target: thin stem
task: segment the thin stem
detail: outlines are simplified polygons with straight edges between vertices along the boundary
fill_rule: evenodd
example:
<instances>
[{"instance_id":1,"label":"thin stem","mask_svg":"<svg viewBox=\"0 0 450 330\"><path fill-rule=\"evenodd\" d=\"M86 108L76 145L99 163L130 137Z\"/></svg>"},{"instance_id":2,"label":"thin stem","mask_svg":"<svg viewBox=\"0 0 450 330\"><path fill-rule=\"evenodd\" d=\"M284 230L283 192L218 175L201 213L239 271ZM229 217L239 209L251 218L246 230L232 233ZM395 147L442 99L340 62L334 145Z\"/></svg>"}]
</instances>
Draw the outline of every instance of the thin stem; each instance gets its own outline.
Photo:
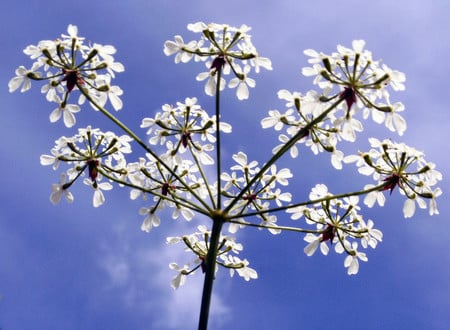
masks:
<instances>
[{"instance_id":1,"label":"thin stem","mask_svg":"<svg viewBox=\"0 0 450 330\"><path fill-rule=\"evenodd\" d=\"M380 184L380 185L372 187L368 189L354 192L344 193L336 195L327 196L315 200L311 200L274 208L242 214L230 215L228 219L242 218L274 212L281 211L301 206L311 205L322 202L342 198L353 196L358 196L362 195L367 194L374 191L379 191L387 185L384 183ZM239 223L243 225L248 225L245 223Z\"/></svg>"},{"instance_id":2,"label":"thin stem","mask_svg":"<svg viewBox=\"0 0 450 330\"><path fill-rule=\"evenodd\" d=\"M140 146L163 165L198 201L199 201L208 212L212 212L211 208L194 190L190 188L188 184L164 162L160 159L158 155L150 148L131 130L117 118L96 102L89 94L81 84L77 83L77 86L81 92L87 99L90 103L96 107L99 111L118 126L137 142Z\"/></svg>"},{"instance_id":3,"label":"thin stem","mask_svg":"<svg viewBox=\"0 0 450 330\"><path fill-rule=\"evenodd\" d=\"M215 208L214 202L215 203L209 182L205 174L204 170L199 161L198 158L192 150L192 148L193 147L189 146L191 150L191 155L195 162L199 171L206 188L207 191L211 202L214 208Z\"/></svg>"},{"instance_id":4,"label":"thin stem","mask_svg":"<svg viewBox=\"0 0 450 330\"><path fill-rule=\"evenodd\" d=\"M327 115L342 102L344 101L344 98L340 98L331 105L321 114L304 127L299 130L283 147L279 149L259 171L247 184L240 192L230 203L224 210L225 213L228 213L237 202L241 199L244 194L273 164L293 146L294 146L297 141L308 134L310 129L315 125L319 123L326 118Z\"/></svg>"},{"instance_id":5,"label":"thin stem","mask_svg":"<svg viewBox=\"0 0 450 330\"><path fill-rule=\"evenodd\" d=\"M220 179L221 173L221 145L220 122L220 92L221 70L220 65L217 70L217 74L216 95L215 104L216 126L216 150L217 172L217 203L216 208L220 210L222 206L221 203L221 177Z\"/></svg>"},{"instance_id":6,"label":"thin stem","mask_svg":"<svg viewBox=\"0 0 450 330\"><path fill-rule=\"evenodd\" d=\"M215 277L216 262L219 246L219 241L223 224L225 221L224 213L220 211L216 211L209 216L213 219L213 224L210 241L205 263L206 268L203 289L198 330L207 330L213 285ZM215 105L216 127L216 151L217 173L217 200L216 209L220 210L222 206L221 199L221 181L220 177L221 173L221 145L220 122L220 92L221 68L219 65L216 72L217 76Z\"/></svg>"},{"instance_id":7,"label":"thin stem","mask_svg":"<svg viewBox=\"0 0 450 330\"><path fill-rule=\"evenodd\" d=\"M219 213L215 212L210 215L213 221L213 224L205 266L206 266L203 290L198 330L206 330L208 325L208 321L213 285L215 276L216 262L222 226L225 221L223 213L219 211ZM219 66L216 71L217 77L215 100L216 132L216 151L217 173L217 200L216 209L221 210L221 182L220 178L221 172L221 145L220 122L220 91L221 71L221 67Z\"/></svg>"},{"instance_id":8,"label":"thin stem","mask_svg":"<svg viewBox=\"0 0 450 330\"><path fill-rule=\"evenodd\" d=\"M221 214L217 214L219 215L213 217L213 224L209 246L208 253L207 253L205 266L206 266L201 306L199 322L198 330L206 330L208 325L208 321L210 306L214 280L215 276L216 262L221 231L224 220Z\"/></svg>"},{"instance_id":9,"label":"thin stem","mask_svg":"<svg viewBox=\"0 0 450 330\"><path fill-rule=\"evenodd\" d=\"M297 232L304 233L313 233L317 234L323 232L323 230L305 229L296 227L284 226L279 226L260 224L250 223L240 222L242 221L229 220L228 223L232 223L236 224L241 225L263 229L269 229L280 230Z\"/></svg>"},{"instance_id":10,"label":"thin stem","mask_svg":"<svg viewBox=\"0 0 450 330\"><path fill-rule=\"evenodd\" d=\"M171 199L167 196L156 192L152 189L147 189L141 186L136 185L126 181L121 180L111 175L99 167L99 172L105 177L112 181L124 186L135 189L139 190L144 193L148 193L160 198L160 199L175 203L177 205L190 209L194 211L202 214L206 216L210 216L209 215L208 211L204 210L198 205L180 196L174 195L175 194L170 194Z\"/></svg>"}]
</instances>

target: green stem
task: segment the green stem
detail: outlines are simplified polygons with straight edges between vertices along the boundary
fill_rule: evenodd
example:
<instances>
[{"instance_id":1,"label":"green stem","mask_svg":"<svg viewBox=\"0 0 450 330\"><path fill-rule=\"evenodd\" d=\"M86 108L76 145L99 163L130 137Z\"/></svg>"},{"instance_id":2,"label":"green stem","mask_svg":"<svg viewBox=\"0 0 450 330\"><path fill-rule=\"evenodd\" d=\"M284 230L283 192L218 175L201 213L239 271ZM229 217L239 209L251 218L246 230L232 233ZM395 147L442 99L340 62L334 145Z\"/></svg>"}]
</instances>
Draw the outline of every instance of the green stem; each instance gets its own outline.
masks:
<instances>
[{"instance_id":1,"label":"green stem","mask_svg":"<svg viewBox=\"0 0 450 330\"><path fill-rule=\"evenodd\" d=\"M207 330L213 285L215 274L217 254L220 242L219 241L223 224L226 220L223 213L220 211L215 211L209 216L213 219L213 224L210 241L205 263L205 268L206 266L202 298L198 330ZM221 181L220 177L221 173L221 145L220 122L220 91L221 69L220 67L216 71L217 76L215 104L216 126L216 151L217 173L217 200L216 209L220 210L222 206L221 203Z\"/></svg>"},{"instance_id":2,"label":"green stem","mask_svg":"<svg viewBox=\"0 0 450 330\"><path fill-rule=\"evenodd\" d=\"M241 225L263 229L270 229L288 231L304 233L312 233L316 234L324 232L322 231L324 230L310 229L305 229L296 227L282 226L278 226L261 224L249 223L238 221L232 220L228 220L228 223L232 223L236 224Z\"/></svg>"},{"instance_id":3,"label":"green stem","mask_svg":"<svg viewBox=\"0 0 450 330\"><path fill-rule=\"evenodd\" d=\"M380 185L372 187L368 189L354 192L344 193L336 195L327 196L315 200L311 200L288 205L274 208L251 212L243 214L241 213L234 215L230 215L228 219L243 218L253 216L260 215L268 213L281 211L301 206L312 205L318 203L335 199L348 197L353 196L358 196L362 195L367 194L374 191L379 191L387 185L384 183L380 184ZM246 223L239 223L243 225L246 225Z\"/></svg>"},{"instance_id":4,"label":"green stem","mask_svg":"<svg viewBox=\"0 0 450 330\"><path fill-rule=\"evenodd\" d=\"M221 173L221 145L220 122L220 90L221 70L220 66L217 70L217 74L216 95L215 104L216 126L216 150L217 172L217 203L216 208L220 210L222 206L221 203L221 177L220 179Z\"/></svg>"},{"instance_id":5,"label":"green stem","mask_svg":"<svg viewBox=\"0 0 450 330\"><path fill-rule=\"evenodd\" d=\"M245 193L273 164L293 146L294 146L297 141L308 134L310 129L315 125L319 123L326 118L327 115L342 102L344 101L344 98L340 98L329 106L326 110L304 127L299 130L283 147L279 149L259 171L247 184L240 192L223 211L227 214L232 208L242 197Z\"/></svg>"},{"instance_id":6,"label":"green stem","mask_svg":"<svg viewBox=\"0 0 450 330\"><path fill-rule=\"evenodd\" d=\"M199 323L198 330L206 330L208 325L208 321L210 306L214 280L215 276L216 262L221 231L224 221L225 221L221 213L213 216L213 224L209 246L208 252L206 257L205 268L206 268L205 273L204 283L202 295L202 299L200 313Z\"/></svg>"},{"instance_id":7,"label":"green stem","mask_svg":"<svg viewBox=\"0 0 450 330\"><path fill-rule=\"evenodd\" d=\"M186 208L190 209L195 212L197 212L206 216L210 216L210 213L194 203L188 200L176 195L172 194L168 196L156 192L151 189L147 189L143 187L136 185L126 181L123 181L115 177L110 175L105 171L99 168L99 172L105 177L110 180L124 186L142 191L142 192L151 194L154 196L158 197L162 200L164 200L175 203L178 206L182 206Z\"/></svg>"},{"instance_id":8,"label":"green stem","mask_svg":"<svg viewBox=\"0 0 450 330\"><path fill-rule=\"evenodd\" d=\"M214 199L209 182L205 174L203 167L199 161L198 158L192 150L192 146L189 146L191 150L191 155L194 160L197 167L199 171L206 188L207 191L211 202L213 206L214 207L215 207L214 204L215 203Z\"/></svg>"},{"instance_id":9,"label":"green stem","mask_svg":"<svg viewBox=\"0 0 450 330\"><path fill-rule=\"evenodd\" d=\"M194 190L190 188L188 184L164 162L160 159L158 155L150 148L131 130L117 118L100 105L90 96L88 91L81 85L77 83L77 87L78 87L80 91L92 105L93 105L103 114L114 123L118 126L137 142L142 148L161 163L181 184L199 201L208 212L212 212L211 208Z\"/></svg>"}]
</instances>

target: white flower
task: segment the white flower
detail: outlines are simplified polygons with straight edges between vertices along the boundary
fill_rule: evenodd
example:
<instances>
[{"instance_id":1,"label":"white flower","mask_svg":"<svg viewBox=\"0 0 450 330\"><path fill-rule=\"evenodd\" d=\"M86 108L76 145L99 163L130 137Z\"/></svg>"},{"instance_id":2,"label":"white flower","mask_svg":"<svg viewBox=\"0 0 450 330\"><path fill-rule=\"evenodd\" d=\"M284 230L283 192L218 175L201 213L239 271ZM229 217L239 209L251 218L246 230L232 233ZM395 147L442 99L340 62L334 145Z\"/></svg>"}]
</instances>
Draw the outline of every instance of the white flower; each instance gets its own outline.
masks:
<instances>
[{"instance_id":1,"label":"white flower","mask_svg":"<svg viewBox=\"0 0 450 330\"><path fill-rule=\"evenodd\" d=\"M98 183L96 188L94 188L93 202L93 206L96 207L98 207L105 203L105 198L103 192L103 190L111 190L113 187L110 183L106 182L100 182L102 183Z\"/></svg>"},{"instance_id":2,"label":"white flower","mask_svg":"<svg viewBox=\"0 0 450 330\"><path fill-rule=\"evenodd\" d=\"M271 234L276 235L281 234L282 230L280 229L278 229L278 225L276 224L277 220L277 217L274 215L270 215L265 217L261 220L260 225L264 227L264 226L268 227L269 226L272 228L267 228L267 229ZM276 203L280 206L281 206L281 203ZM263 229L261 226L259 229Z\"/></svg>"},{"instance_id":3,"label":"white flower","mask_svg":"<svg viewBox=\"0 0 450 330\"><path fill-rule=\"evenodd\" d=\"M244 71L240 73L243 76L231 79L228 85L229 88L233 88L237 87L236 95L239 100L243 100L248 99L249 95L249 91L247 86L254 88L256 84L255 80L251 78L247 77L247 75L249 72L251 67L249 65L245 65L247 66L244 66Z\"/></svg>"},{"instance_id":4,"label":"white flower","mask_svg":"<svg viewBox=\"0 0 450 330\"><path fill-rule=\"evenodd\" d=\"M35 63L30 70L27 70L24 66L20 66L16 69L15 74L16 72L16 77L12 78L8 84L10 94L11 93L18 89L21 85L22 87L20 91L23 93L31 88L31 82L30 75L35 75L35 76L40 78L41 74L34 71L39 68L40 64Z\"/></svg>"},{"instance_id":5,"label":"white flower","mask_svg":"<svg viewBox=\"0 0 450 330\"><path fill-rule=\"evenodd\" d=\"M58 167L60 163L59 159L57 158L60 156L56 148L53 148L51 151L52 155L46 155L44 154L40 156L40 164L44 166L47 166L52 165L53 170L56 170Z\"/></svg>"},{"instance_id":6,"label":"white flower","mask_svg":"<svg viewBox=\"0 0 450 330\"><path fill-rule=\"evenodd\" d=\"M181 214L185 220L190 221L192 220L195 215L195 213L191 210L187 208L183 207L179 208L175 208L172 214L172 218L174 219L178 219L179 215Z\"/></svg>"},{"instance_id":7,"label":"white flower","mask_svg":"<svg viewBox=\"0 0 450 330\"><path fill-rule=\"evenodd\" d=\"M368 261L366 254L357 250L358 246L357 242L350 243L344 240L345 250L342 244L337 244L335 249L337 253L341 253L347 250L349 253L344 261L344 265L347 269L347 275L354 275L358 273L359 269L359 260L366 262Z\"/></svg>"},{"instance_id":8,"label":"white flower","mask_svg":"<svg viewBox=\"0 0 450 330\"><path fill-rule=\"evenodd\" d=\"M407 126L405 119L397 112L400 112L404 110L404 106L401 102L396 102L392 107L392 111L387 114L385 124L390 131L397 132L401 137L406 130Z\"/></svg>"},{"instance_id":9,"label":"white flower","mask_svg":"<svg viewBox=\"0 0 450 330\"><path fill-rule=\"evenodd\" d=\"M257 279L258 277L256 270L247 266L248 264L248 262L245 258L242 262L244 263L244 267L236 269L236 272L247 281L248 281L251 279Z\"/></svg>"},{"instance_id":10,"label":"white flower","mask_svg":"<svg viewBox=\"0 0 450 330\"><path fill-rule=\"evenodd\" d=\"M293 177L292 173L289 168L284 168L278 171L276 166L275 164L270 167L269 171L265 173L263 179L266 181L275 182L284 186L287 186L289 182L287 180ZM270 174L268 173L270 170Z\"/></svg>"},{"instance_id":11,"label":"white flower","mask_svg":"<svg viewBox=\"0 0 450 330\"><path fill-rule=\"evenodd\" d=\"M313 234L309 233L307 233L304 238L305 241L309 243L304 249L304 253L308 256L312 256L315 252L320 245L321 254L322 253L323 255L327 255L329 251L329 248L327 244L322 240L322 236L321 235L317 236Z\"/></svg>"},{"instance_id":12,"label":"white flower","mask_svg":"<svg viewBox=\"0 0 450 330\"><path fill-rule=\"evenodd\" d=\"M327 196L330 196L330 194L326 185L324 184L316 184L316 186L312 188L309 198L312 200L320 199Z\"/></svg>"},{"instance_id":13,"label":"white flower","mask_svg":"<svg viewBox=\"0 0 450 330\"><path fill-rule=\"evenodd\" d=\"M206 94L210 96L214 96L216 92L217 76L214 71L210 71L206 72L203 72L198 74L196 78L197 81L202 81L207 80L204 90ZM221 77L220 82L220 90L224 90L226 83L225 79Z\"/></svg>"},{"instance_id":14,"label":"white flower","mask_svg":"<svg viewBox=\"0 0 450 330\"><path fill-rule=\"evenodd\" d=\"M167 57L176 53L175 60L174 58L175 63L181 63L179 62L185 63L189 62L193 57L194 53L189 51L189 52L184 49L194 50L197 45L196 41L192 41L185 45L183 38L177 34L174 38L174 41L166 41L164 44L164 53Z\"/></svg>"},{"instance_id":15,"label":"white flower","mask_svg":"<svg viewBox=\"0 0 450 330\"><path fill-rule=\"evenodd\" d=\"M139 213L140 215L144 215L146 216L141 226L141 230L146 232L150 232L153 227L158 227L160 224L160 219L155 213L155 212L154 208L147 208L143 207L139 209Z\"/></svg>"},{"instance_id":16,"label":"white flower","mask_svg":"<svg viewBox=\"0 0 450 330\"><path fill-rule=\"evenodd\" d=\"M404 82L406 81L406 77L405 74L399 71L390 69L386 64L382 64L381 68L379 70L378 68L377 76L381 77L382 76L386 74L388 75L388 79L385 81L385 85L391 85L394 91L401 91L405 90L405 87Z\"/></svg>"},{"instance_id":17,"label":"white flower","mask_svg":"<svg viewBox=\"0 0 450 330\"><path fill-rule=\"evenodd\" d=\"M186 278L186 272L189 271L189 265L185 265L182 267L179 266L175 263L169 263L169 268L178 272L178 274L172 279L171 284L172 288L176 289L185 284Z\"/></svg>"},{"instance_id":18,"label":"white flower","mask_svg":"<svg viewBox=\"0 0 450 330\"><path fill-rule=\"evenodd\" d=\"M281 89L283 90L279 90L277 94L278 98L287 101L286 103L286 107L289 108L295 107L296 109L301 103L302 97L301 93L296 91L292 92L289 91L285 89Z\"/></svg>"},{"instance_id":19,"label":"white flower","mask_svg":"<svg viewBox=\"0 0 450 330\"><path fill-rule=\"evenodd\" d=\"M54 109L51 113L49 117L50 122L54 123L54 122L58 121L61 117L62 115L65 126L69 128L74 126L76 122L75 116L74 113L78 113L80 111L80 107L78 105L72 104L64 104L57 94L56 96L55 94L53 101L58 103L58 107Z\"/></svg>"},{"instance_id":20,"label":"white flower","mask_svg":"<svg viewBox=\"0 0 450 330\"><path fill-rule=\"evenodd\" d=\"M54 204L58 204L61 199L61 198L64 194L65 199L70 203L74 200L72 193L68 191L68 187L64 186L67 184L66 179L66 174L62 172L60 182L59 184L53 184L52 187L52 192L50 196L50 201Z\"/></svg>"},{"instance_id":21,"label":"white flower","mask_svg":"<svg viewBox=\"0 0 450 330\"><path fill-rule=\"evenodd\" d=\"M383 234L380 230L376 229L373 228L374 224L373 220L368 220L367 225L365 225L363 220L362 219L360 220L361 228L362 228L368 231L367 232L361 239L361 244L365 249L369 246L373 248L376 248L377 244L382 241Z\"/></svg>"},{"instance_id":22,"label":"white flower","mask_svg":"<svg viewBox=\"0 0 450 330\"><path fill-rule=\"evenodd\" d=\"M403 209L403 213L405 218L410 218L414 215L415 211L415 204L414 200L410 199L406 199L404 203Z\"/></svg>"},{"instance_id":23,"label":"white flower","mask_svg":"<svg viewBox=\"0 0 450 330\"><path fill-rule=\"evenodd\" d=\"M269 116L261 120L261 124L263 129L273 127L276 131L280 131L283 127L285 122L290 122L294 121L295 117L292 115L294 111L293 109L289 109L283 114L282 114L277 110L271 110L268 112Z\"/></svg>"},{"instance_id":24,"label":"white flower","mask_svg":"<svg viewBox=\"0 0 450 330\"><path fill-rule=\"evenodd\" d=\"M344 158L344 154L343 152L339 150L335 150L331 155L331 162L334 168L338 169L338 170L342 169L342 162Z\"/></svg>"},{"instance_id":25,"label":"white flower","mask_svg":"<svg viewBox=\"0 0 450 330\"><path fill-rule=\"evenodd\" d=\"M77 38L78 36L78 29L76 25L70 24L69 24L67 28L68 35L62 34L62 37L65 38L69 39L73 38ZM83 38L82 38L80 39L85 39Z\"/></svg>"},{"instance_id":26,"label":"white flower","mask_svg":"<svg viewBox=\"0 0 450 330\"><path fill-rule=\"evenodd\" d=\"M339 127L340 131L340 136L345 140L350 142L354 142L356 139L356 132L362 132L363 130L363 126L361 122L356 119L352 117L348 118L343 119L345 120L340 121L340 120L335 122L336 127Z\"/></svg>"},{"instance_id":27,"label":"white flower","mask_svg":"<svg viewBox=\"0 0 450 330\"><path fill-rule=\"evenodd\" d=\"M440 188L437 188L432 192L432 196L429 203L429 215L431 216L435 214L439 214L438 207L437 209L436 197L438 197L442 194L442 190Z\"/></svg>"},{"instance_id":28,"label":"white flower","mask_svg":"<svg viewBox=\"0 0 450 330\"><path fill-rule=\"evenodd\" d=\"M291 138L283 134L280 134L278 138L278 140L282 143L272 149L272 153L275 154L288 142L289 142ZM297 158L299 153L298 149L296 145L294 145L290 148L289 153L292 158Z\"/></svg>"},{"instance_id":29,"label":"white flower","mask_svg":"<svg viewBox=\"0 0 450 330\"><path fill-rule=\"evenodd\" d=\"M244 172L244 173L248 172L251 175L255 174L258 169L257 164L258 166L258 161L251 161L249 164L247 161L247 155L243 152L237 152L239 153L233 155L232 157L234 161L238 164L231 167L231 170L240 171Z\"/></svg>"},{"instance_id":30,"label":"white flower","mask_svg":"<svg viewBox=\"0 0 450 330\"><path fill-rule=\"evenodd\" d=\"M122 109L123 105L123 103L120 97L123 93L122 89L118 86L114 85L116 86L110 86L107 92L103 93L101 94L105 96L106 94L109 99L111 104L116 111Z\"/></svg>"},{"instance_id":31,"label":"white flower","mask_svg":"<svg viewBox=\"0 0 450 330\"><path fill-rule=\"evenodd\" d=\"M286 213L292 214L291 217L292 220L298 220L304 216L304 211L308 209L307 208L306 206L299 206L295 207L287 208Z\"/></svg>"},{"instance_id":32,"label":"white flower","mask_svg":"<svg viewBox=\"0 0 450 330\"><path fill-rule=\"evenodd\" d=\"M373 191L369 193L368 193L364 199L364 204L370 208L374 206L375 202L376 203L380 206L384 206L385 201L385 197L382 191ZM370 184L368 185L364 186L364 190L367 190L376 186Z\"/></svg>"},{"instance_id":33,"label":"white flower","mask_svg":"<svg viewBox=\"0 0 450 330\"><path fill-rule=\"evenodd\" d=\"M244 178L242 177L238 177L236 173L237 172L232 172L231 175L225 172L223 174L222 172L221 179L224 184L225 182L225 186L223 188L224 191L228 191L231 187L239 187L240 185L240 183L244 182Z\"/></svg>"}]
</instances>

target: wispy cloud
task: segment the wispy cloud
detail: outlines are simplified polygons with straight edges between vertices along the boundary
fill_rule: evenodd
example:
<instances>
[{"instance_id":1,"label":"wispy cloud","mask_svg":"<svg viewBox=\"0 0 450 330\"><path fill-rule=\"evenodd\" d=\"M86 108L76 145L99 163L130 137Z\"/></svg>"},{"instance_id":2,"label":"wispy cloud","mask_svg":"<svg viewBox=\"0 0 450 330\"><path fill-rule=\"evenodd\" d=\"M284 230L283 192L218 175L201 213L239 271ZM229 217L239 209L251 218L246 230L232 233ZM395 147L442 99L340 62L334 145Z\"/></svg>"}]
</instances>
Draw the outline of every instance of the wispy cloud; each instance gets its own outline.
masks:
<instances>
[{"instance_id":1,"label":"wispy cloud","mask_svg":"<svg viewBox=\"0 0 450 330\"><path fill-rule=\"evenodd\" d=\"M105 272L107 280L104 284L104 290L117 291L125 308L139 311L143 318L149 318L154 329L165 329L196 328L198 320L203 283L203 275L199 272L188 278L186 285L176 290L169 286L171 278L177 274L168 268L168 262L188 260L191 256L183 250L182 246L173 246L160 243L163 236L155 231L149 234L156 237L147 241L148 246L144 246L140 243L134 243L130 240L128 229L123 225L118 225L113 228L117 236L109 240L105 240L100 243L97 258L99 267ZM230 309L226 302L218 295L214 294L212 298L211 317L218 327L227 322Z\"/></svg>"}]
</instances>

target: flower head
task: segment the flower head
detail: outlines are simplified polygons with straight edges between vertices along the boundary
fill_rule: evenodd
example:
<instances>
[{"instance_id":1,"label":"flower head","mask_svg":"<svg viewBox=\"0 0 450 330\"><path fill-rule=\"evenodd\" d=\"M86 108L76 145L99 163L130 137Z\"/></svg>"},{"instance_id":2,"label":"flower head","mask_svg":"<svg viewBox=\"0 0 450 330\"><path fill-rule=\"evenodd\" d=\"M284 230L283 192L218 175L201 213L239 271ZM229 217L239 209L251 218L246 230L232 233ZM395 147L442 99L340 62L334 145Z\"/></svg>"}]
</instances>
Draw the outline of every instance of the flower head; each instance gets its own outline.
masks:
<instances>
[{"instance_id":1,"label":"flower head","mask_svg":"<svg viewBox=\"0 0 450 330\"><path fill-rule=\"evenodd\" d=\"M345 267L348 268L348 274L356 274L359 269L359 260L368 261L364 252L357 251L358 241L360 241L362 248L370 247L375 248L382 239L382 232L374 228L374 224L372 220L364 221L363 217L359 213L360 208L358 205L360 199L356 196L346 197L341 199L334 197L328 190L327 186L323 184L319 184L312 188L310 195L311 207L304 206L292 208L287 210L293 220L297 220L304 217L307 224L314 226L305 236L304 239L308 244L304 249L305 254L311 257L320 246L321 253L327 256L330 247L334 245L336 253L341 253L345 252L347 255L344 262Z\"/></svg>"},{"instance_id":2,"label":"flower head","mask_svg":"<svg viewBox=\"0 0 450 330\"><path fill-rule=\"evenodd\" d=\"M131 139L127 136L117 136L111 132L102 132L98 129L93 129L89 126L84 129L79 129L77 134L72 137L62 137L56 141L56 146L51 150L52 155L41 155L41 165L52 165L55 170L58 168L59 163L67 163L71 167L66 171L67 175L68 181L59 186L54 186L51 201L59 201L61 194L71 186L78 178L87 174L88 178L84 179L84 183L92 187L94 191L93 205L96 207L102 205L105 199L102 190L108 190L112 189L112 185L107 182L101 182L106 177L120 177L124 176L126 163L125 154L130 153L131 149L129 143Z\"/></svg>"},{"instance_id":3,"label":"flower head","mask_svg":"<svg viewBox=\"0 0 450 330\"><path fill-rule=\"evenodd\" d=\"M314 66L301 69L304 76L315 76L314 83L324 90L326 96L322 97L322 101L341 101L333 114L338 120L335 124L343 125L346 121L341 118L349 119L354 116L359 110L364 109L364 117L368 118L368 113L375 112L382 112L372 116L375 121L385 120L388 128L402 135L407 126L403 119L398 113L400 102L395 106L390 104L389 86L395 91L404 90L405 75L399 71L393 70L379 60L374 60L370 51L366 50L364 40L354 40L351 49L338 44L337 51L329 55L306 49L305 54L310 57L309 62ZM394 117L397 125L391 124Z\"/></svg>"},{"instance_id":4,"label":"flower head","mask_svg":"<svg viewBox=\"0 0 450 330\"><path fill-rule=\"evenodd\" d=\"M164 45L164 53L169 56L175 54L175 63L187 62L194 58L205 62L207 71L202 73L197 76L197 80L201 81L206 80L205 91L207 95L215 95L218 83L221 90L225 87L226 81L222 75L234 75L228 85L229 89L237 87L236 94L239 100L247 99L249 95L248 87L255 87L255 81L248 77L252 68L258 73L261 67L270 70L272 69L270 60L259 55L251 41L251 37L248 33L251 27L244 25L238 28L223 24L196 22L188 25L188 29L195 33L201 33L201 38L197 41L191 41L186 44L181 36L175 36L174 41L166 41Z\"/></svg>"},{"instance_id":5,"label":"flower head","mask_svg":"<svg viewBox=\"0 0 450 330\"><path fill-rule=\"evenodd\" d=\"M209 239L212 233L207 230L205 226L199 225L197 231L191 234L180 237L167 237L167 244L176 244L184 241L186 251L194 253L195 259L181 267L175 263L171 263L170 268L179 273L172 279L172 285L175 289L184 284L187 275L193 274L199 268L203 270L205 266L205 262L209 247ZM242 245L232 237L224 235L220 235L219 239L220 243L219 250L217 256L217 265L230 270L230 276L233 276L235 272L247 281L258 278L257 273L254 269L248 267L249 263L247 259L241 259L237 256L243 249Z\"/></svg>"},{"instance_id":6,"label":"flower head","mask_svg":"<svg viewBox=\"0 0 450 330\"><path fill-rule=\"evenodd\" d=\"M105 96L109 98L113 107L118 111L121 107L121 102L119 98L121 91L117 86L110 86L110 80L115 77L115 72L121 72L125 70L122 64L114 61L115 47L108 45L92 44L86 44L83 37L78 36L78 28L74 25L68 25L67 34L62 34L60 38L53 40L44 40L35 45L26 46L24 53L34 60L31 70L27 70L21 65L16 71L16 77L12 78L9 83L10 92L16 91L22 84L21 92L27 91L31 86L31 80L47 80L48 84L43 87L42 91L51 93L47 98L51 101L59 100L59 109L65 109L69 98L77 89L82 90L84 97L79 98L79 105L84 102L87 94L92 102L99 101L101 107L106 103ZM50 120L54 121L58 117L58 113L53 113ZM66 125L74 122L65 116ZM37 70L43 70L44 74Z\"/></svg>"},{"instance_id":7,"label":"flower head","mask_svg":"<svg viewBox=\"0 0 450 330\"><path fill-rule=\"evenodd\" d=\"M368 152L353 156L348 156L343 160L346 162L355 162L359 168L359 172L365 175L371 175L378 184L380 191L388 191L391 195L395 189L399 190L401 194L406 196L403 212L405 217L411 217L415 211L415 201L422 208L427 207L423 199L430 199L430 215L435 213L436 207L436 203L435 198L441 194L440 188L433 188L442 178L442 174L435 169L435 164L426 161L423 153L403 143L396 143L390 140L386 140L380 141L375 138L369 139L372 149ZM373 205L377 198L382 205L385 202L376 197L376 193L372 193L371 197L367 200L368 206Z\"/></svg>"}]
</instances>

